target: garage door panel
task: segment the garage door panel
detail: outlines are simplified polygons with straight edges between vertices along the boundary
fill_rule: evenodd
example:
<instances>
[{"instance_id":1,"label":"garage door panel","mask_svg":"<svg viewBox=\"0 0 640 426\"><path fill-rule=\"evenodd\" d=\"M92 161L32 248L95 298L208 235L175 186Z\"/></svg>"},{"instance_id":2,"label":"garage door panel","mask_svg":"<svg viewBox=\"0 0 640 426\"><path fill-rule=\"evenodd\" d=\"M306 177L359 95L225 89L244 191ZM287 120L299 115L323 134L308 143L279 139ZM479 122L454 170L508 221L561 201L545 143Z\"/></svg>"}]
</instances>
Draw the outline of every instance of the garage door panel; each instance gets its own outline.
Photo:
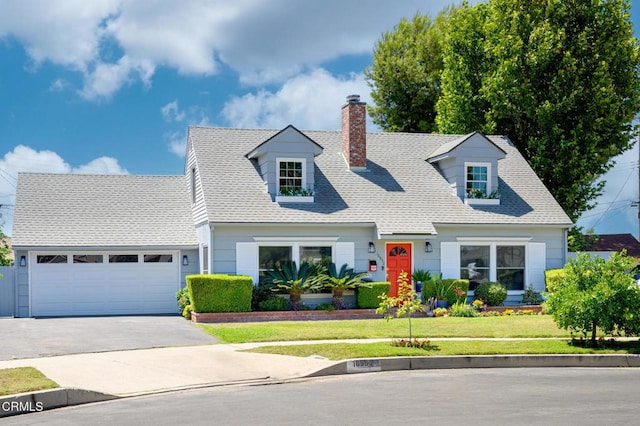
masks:
<instances>
[{"instance_id":1,"label":"garage door panel","mask_svg":"<svg viewBox=\"0 0 640 426\"><path fill-rule=\"evenodd\" d=\"M30 268L32 316L92 315L143 314L154 314L177 313L175 295L179 287L180 277L179 272L178 253L172 253L173 262L135 263L86 263L42 264L32 263ZM105 261L109 259L108 255L113 253L104 253ZM69 253L69 259L74 258Z\"/></svg>"}]
</instances>

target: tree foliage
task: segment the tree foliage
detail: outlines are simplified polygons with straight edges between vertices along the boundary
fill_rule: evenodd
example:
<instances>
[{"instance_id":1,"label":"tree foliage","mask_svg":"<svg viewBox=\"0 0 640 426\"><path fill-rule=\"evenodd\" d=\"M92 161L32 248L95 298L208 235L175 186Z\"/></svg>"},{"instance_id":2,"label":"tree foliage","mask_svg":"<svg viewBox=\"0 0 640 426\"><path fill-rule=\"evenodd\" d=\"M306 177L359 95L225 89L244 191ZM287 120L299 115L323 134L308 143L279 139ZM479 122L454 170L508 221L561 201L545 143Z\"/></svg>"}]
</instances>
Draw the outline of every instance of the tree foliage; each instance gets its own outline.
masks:
<instances>
[{"instance_id":1,"label":"tree foliage","mask_svg":"<svg viewBox=\"0 0 640 426\"><path fill-rule=\"evenodd\" d=\"M11 250L8 246L6 238L7 238L2 229L0 225L0 266L11 266L11 261L9 257Z\"/></svg>"},{"instance_id":2,"label":"tree foliage","mask_svg":"<svg viewBox=\"0 0 640 426\"><path fill-rule=\"evenodd\" d=\"M435 107L437 130L444 133L466 133L475 132L507 134L573 221L593 206L593 201L602 191L605 182L595 183L613 165L612 158L629 149L637 130L631 124L640 107L640 43L633 37L629 0L489 0L472 6L465 3L442 17L446 22L439 26L447 29L446 36L438 41L441 57L435 55L432 60L443 65L440 78L432 76L429 81L438 81L441 92ZM377 116L394 118L375 121L385 130L426 131L414 125L417 116L431 117L433 111L429 105L381 101L379 94L407 81L418 83L427 72L426 67L412 79L405 74L432 62L393 47L402 45L402 40L421 42L406 35L406 22L384 36L378 44L372 70L394 62L389 57L402 52L403 72L384 74L384 85L371 77L369 81L374 88ZM404 90L404 96L411 99L420 89ZM422 90L428 92L431 86L424 84Z\"/></svg>"},{"instance_id":3,"label":"tree foliage","mask_svg":"<svg viewBox=\"0 0 640 426\"><path fill-rule=\"evenodd\" d=\"M433 20L428 16L416 14L412 21L403 18L393 31L385 33L374 49L374 57L371 67L365 70L365 75L369 84L372 88L372 97L376 105L369 107L368 111L374 122L384 129L390 131L417 132L432 132L436 131L435 116L435 106L440 94L440 77L442 69L442 45L446 28L447 18L451 8L447 8Z\"/></svg>"},{"instance_id":4,"label":"tree foliage","mask_svg":"<svg viewBox=\"0 0 640 426\"><path fill-rule=\"evenodd\" d=\"M629 272L635 265L635 260L625 254L615 253L606 261L598 256L593 257L587 254L581 254L566 265L561 276L554 283L553 289L544 305L545 310L553 315L553 319L559 327L583 334L584 337L590 336L591 343L595 346L597 329L608 335L621 334L628 336L637 336L640 332L640 288Z\"/></svg>"}]
</instances>

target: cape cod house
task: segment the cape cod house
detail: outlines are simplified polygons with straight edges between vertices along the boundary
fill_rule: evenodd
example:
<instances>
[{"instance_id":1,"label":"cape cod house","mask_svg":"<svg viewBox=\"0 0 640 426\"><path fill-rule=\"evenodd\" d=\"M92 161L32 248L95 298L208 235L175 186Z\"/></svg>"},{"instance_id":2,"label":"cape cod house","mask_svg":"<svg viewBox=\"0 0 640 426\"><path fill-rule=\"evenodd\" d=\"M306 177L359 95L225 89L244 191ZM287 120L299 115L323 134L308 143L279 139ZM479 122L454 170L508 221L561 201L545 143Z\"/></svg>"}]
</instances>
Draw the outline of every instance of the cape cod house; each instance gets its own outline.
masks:
<instances>
[{"instance_id":1,"label":"cape cod house","mask_svg":"<svg viewBox=\"0 0 640 426\"><path fill-rule=\"evenodd\" d=\"M512 143L504 136L389 133L366 133L366 105L354 94L343 107L341 131L301 131L292 126L279 130L193 127L189 129L184 176L127 176L19 174L13 236L17 267L16 316L166 313L176 312L175 293L190 273L226 273L250 275L256 283L262 274L282 260L315 261L328 258L339 265L347 263L359 271L369 271L373 279L395 281L399 272L421 269L442 273L445 278L468 277L473 284L486 280L503 282L509 288L509 301L519 301L523 290L531 284L539 291L544 289L544 269L564 266L567 254L567 231L573 224Z\"/></svg>"}]
</instances>

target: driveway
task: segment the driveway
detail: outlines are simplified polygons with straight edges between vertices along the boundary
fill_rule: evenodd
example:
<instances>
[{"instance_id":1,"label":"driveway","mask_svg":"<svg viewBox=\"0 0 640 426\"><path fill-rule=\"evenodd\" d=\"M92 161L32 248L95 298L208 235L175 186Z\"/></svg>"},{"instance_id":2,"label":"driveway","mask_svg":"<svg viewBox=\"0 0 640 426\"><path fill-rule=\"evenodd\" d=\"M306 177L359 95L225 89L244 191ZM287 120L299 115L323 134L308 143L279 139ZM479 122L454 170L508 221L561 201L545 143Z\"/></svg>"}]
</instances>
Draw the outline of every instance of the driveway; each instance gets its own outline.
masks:
<instances>
[{"instance_id":1,"label":"driveway","mask_svg":"<svg viewBox=\"0 0 640 426\"><path fill-rule=\"evenodd\" d=\"M165 347L199 345L216 343L215 339L190 322L179 316L116 316L106 317L40 318L0 318L0 360L4 360L85 353Z\"/></svg>"}]
</instances>

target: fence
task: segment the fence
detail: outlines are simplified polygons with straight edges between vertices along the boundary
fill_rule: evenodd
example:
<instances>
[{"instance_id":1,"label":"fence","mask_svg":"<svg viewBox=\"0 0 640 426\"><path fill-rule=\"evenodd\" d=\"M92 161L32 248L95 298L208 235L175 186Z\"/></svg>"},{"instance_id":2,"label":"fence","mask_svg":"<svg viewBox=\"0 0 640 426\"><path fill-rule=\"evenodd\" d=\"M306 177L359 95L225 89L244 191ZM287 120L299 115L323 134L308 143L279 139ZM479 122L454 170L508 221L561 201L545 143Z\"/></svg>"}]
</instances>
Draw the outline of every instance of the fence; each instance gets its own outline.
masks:
<instances>
[{"instance_id":1,"label":"fence","mask_svg":"<svg viewBox=\"0 0 640 426\"><path fill-rule=\"evenodd\" d=\"M0 279L0 317L9 316L14 316L15 292L15 272L16 274L15 266L11 266L9 267L0 267L0 275L3 275Z\"/></svg>"}]
</instances>

